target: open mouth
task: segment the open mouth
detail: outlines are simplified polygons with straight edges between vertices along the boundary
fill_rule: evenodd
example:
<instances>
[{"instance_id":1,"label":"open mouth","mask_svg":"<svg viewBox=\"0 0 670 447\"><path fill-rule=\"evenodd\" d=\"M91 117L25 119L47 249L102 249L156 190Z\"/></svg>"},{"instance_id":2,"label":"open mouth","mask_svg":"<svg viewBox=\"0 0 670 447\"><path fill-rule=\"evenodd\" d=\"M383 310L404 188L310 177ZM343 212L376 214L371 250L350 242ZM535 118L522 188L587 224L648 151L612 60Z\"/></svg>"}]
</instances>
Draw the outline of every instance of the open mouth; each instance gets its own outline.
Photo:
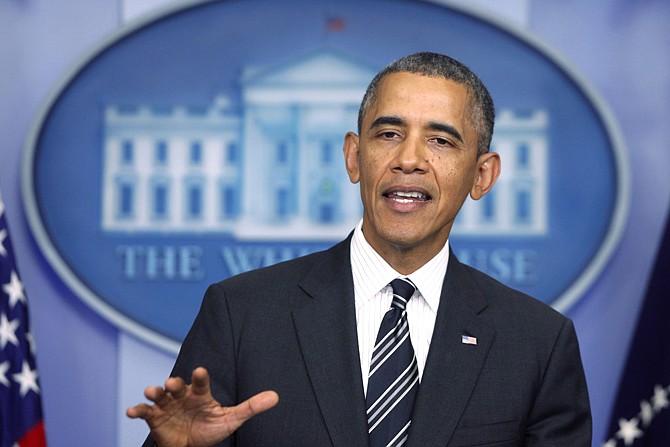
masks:
<instances>
[{"instance_id":1,"label":"open mouth","mask_svg":"<svg viewBox=\"0 0 670 447\"><path fill-rule=\"evenodd\" d=\"M394 190L384 194L384 197L400 203L406 203L425 202L431 200L430 196L423 192L419 191L400 191Z\"/></svg>"}]
</instances>

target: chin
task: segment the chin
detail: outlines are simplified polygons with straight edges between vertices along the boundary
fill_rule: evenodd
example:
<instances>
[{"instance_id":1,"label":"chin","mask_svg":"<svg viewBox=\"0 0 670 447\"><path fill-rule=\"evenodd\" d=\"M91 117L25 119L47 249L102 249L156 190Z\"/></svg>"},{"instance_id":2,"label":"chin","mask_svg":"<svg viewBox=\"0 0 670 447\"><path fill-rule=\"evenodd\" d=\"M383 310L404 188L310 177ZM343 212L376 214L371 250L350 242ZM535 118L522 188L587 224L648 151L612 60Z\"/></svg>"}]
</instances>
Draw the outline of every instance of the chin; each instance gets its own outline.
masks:
<instances>
[{"instance_id":1,"label":"chin","mask_svg":"<svg viewBox=\"0 0 670 447\"><path fill-rule=\"evenodd\" d=\"M422 245L423 238L417 235L411 234L396 234L386 240L395 248L403 251L412 249Z\"/></svg>"}]
</instances>

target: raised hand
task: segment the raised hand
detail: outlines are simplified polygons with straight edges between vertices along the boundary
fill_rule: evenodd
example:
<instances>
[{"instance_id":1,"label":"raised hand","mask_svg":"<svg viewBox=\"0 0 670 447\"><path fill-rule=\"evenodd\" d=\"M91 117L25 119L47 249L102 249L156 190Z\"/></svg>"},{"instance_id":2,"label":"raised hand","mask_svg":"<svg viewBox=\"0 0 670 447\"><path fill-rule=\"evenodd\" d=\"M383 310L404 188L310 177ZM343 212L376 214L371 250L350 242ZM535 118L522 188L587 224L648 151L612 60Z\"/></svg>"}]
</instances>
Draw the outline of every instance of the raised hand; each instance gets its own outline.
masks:
<instances>
[{"instance_id":1,"label":"raised hand","mask_svg":"<svg viewBox=\"0 0 670 447\"><path fill-rule=\"evenodd\" d=\"M163 387L146 387L145 395L154 405L142 403L126 410L127 417L144 419L150 427L153 437L158 447L203 447L212 445L228 437L250 418L271 408L278 403L278 394L273 391L264 391L235 406L223 407L212 397L209 376L205 368L197 368L193 371L191 385L187 385L181 378L169 378Z\"/></svg>"}]
</instances>

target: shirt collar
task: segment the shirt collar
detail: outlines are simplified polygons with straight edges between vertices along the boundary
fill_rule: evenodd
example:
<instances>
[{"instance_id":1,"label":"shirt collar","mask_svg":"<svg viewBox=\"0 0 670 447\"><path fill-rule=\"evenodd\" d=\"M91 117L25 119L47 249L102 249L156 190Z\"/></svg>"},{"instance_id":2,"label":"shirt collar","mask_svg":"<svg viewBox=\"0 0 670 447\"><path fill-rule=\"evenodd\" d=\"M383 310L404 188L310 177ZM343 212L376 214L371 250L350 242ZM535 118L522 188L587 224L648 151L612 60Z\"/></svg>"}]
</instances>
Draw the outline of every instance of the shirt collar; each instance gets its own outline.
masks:
<instances>
[{"instance_id":1,"label":"shirt collar","mask_svg":"<svg viewBox=\"0 0 670 447\"><path fill-rule=\"evenodd\" d=\"M362 219L355 228L351 243L351 263L355 290L359 291L362 298L370 299L394 279L402 275L391 267L374 249L366 240L362 231ZM416 286L433 312L437 312L443 283L448 265L449 253L449 244L447 240L441 251L418 270L407 276Z\"/></svg>"}]
</instances>

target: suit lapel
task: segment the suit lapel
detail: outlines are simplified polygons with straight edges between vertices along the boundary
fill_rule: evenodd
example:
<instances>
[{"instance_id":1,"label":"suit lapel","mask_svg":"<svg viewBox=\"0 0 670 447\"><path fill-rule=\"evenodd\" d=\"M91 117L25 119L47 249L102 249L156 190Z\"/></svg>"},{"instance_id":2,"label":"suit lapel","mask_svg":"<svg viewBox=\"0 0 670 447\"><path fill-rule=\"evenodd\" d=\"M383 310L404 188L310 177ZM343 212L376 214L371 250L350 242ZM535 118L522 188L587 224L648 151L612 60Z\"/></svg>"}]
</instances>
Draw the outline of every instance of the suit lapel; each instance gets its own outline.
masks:
<instances>
[{"instance_id":1,"label":"suit lapel","mask_svg":"<svg viewBox=\"0 0 670 447\"><path fill-rule=\"evenodd\" d=\"M472 280L464 267L452 254L445 279L428 358L415 404L408 442L410 446L446 446L468 402L495 335L494 326L479 314L488 305L481 291ZM476 337L476 345L463 343L462 335Z\"/></svg>"},{"instance_id":2,"label":"suit lapel","mask_svg":"<svg viewBox=\"0 0 670 447\"><path fill-rule=\"evenodd\" d=\"M324 262L315 264L299 285L311 298L293 311L293 317L302 353L320 409L334 446L364 446L367 442L367 426L357 338L353 283L349 255L350 238L327 251Z\"/></svg>"}]
</instances>

